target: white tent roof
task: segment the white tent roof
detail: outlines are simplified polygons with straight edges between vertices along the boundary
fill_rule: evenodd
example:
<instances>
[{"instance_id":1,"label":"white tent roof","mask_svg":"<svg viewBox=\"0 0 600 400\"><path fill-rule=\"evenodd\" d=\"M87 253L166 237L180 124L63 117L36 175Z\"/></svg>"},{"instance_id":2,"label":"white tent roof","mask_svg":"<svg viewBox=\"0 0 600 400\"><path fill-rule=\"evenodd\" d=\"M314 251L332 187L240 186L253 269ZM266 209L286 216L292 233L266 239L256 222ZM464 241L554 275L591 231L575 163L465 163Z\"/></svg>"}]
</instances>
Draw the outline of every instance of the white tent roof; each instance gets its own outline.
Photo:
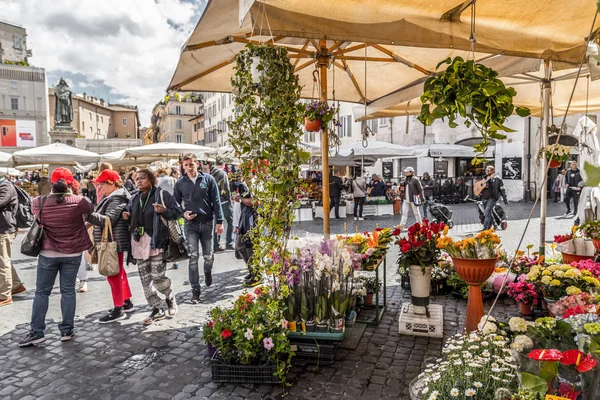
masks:
<instances>
[{"instance_id":1,"label":"white tent roof","mask_svg":"<svg viewBox=\"0 0 600 400\"><path fill-rule=\"evenodd\" d=\"M455 144L425 144L421 145L416 145L411 147L416 150L419 157L474 157L478 155L474 148L470 146L459 145ZM483 157L491 157L494 150L489 149Z\"/></svg>"},{"instance_id":2,"label":"white tent roof","mask_svg":"<svg viewBox=\"0 0 600 400\"><path fill-rule=\"evenodd\" d=\"M94 163L100 159L100 155L96 153L80 149L60 143L54 143L49 145L13 152L13 158L15 165L41 164L64 165L70 165Z\"/></svg>"},{"instance_id":3,"label":"white tent roof","mask_svg":"<svg viewBox=\"0 0 600 400\"><path fill-rule=\"evenodd\" d=\"M156 156L177 156L181 154L192 153L197 154L213 150L213 148L185 143L162 142L126 149L125 152L126 156L141 156L145 155Z\"/></svg>"},{"instance_id":4,"label":"white tent roof","mask_svg":"<svg viewBox=\"0 0 600 400\"><path fill-rule=\"evenodd\" d=\"M416 155L415 150L409 147L373 140L369 140L365 148L360 140L353 143L341 145L339 149L338 155L342 157L349 157L359 159L362 157L381 158L387 158L397 156L403 156Z\"/></svg>"},{"instance_id":5,"label":"white tent roof","mask_svg":"<svg viewBox=\"0 0 600 400\"><path fill-rule=\"evenodd\" d=\"M0 166L12 166L12 154L4 152L0 152Z\"/></svg>"}]
</instances>

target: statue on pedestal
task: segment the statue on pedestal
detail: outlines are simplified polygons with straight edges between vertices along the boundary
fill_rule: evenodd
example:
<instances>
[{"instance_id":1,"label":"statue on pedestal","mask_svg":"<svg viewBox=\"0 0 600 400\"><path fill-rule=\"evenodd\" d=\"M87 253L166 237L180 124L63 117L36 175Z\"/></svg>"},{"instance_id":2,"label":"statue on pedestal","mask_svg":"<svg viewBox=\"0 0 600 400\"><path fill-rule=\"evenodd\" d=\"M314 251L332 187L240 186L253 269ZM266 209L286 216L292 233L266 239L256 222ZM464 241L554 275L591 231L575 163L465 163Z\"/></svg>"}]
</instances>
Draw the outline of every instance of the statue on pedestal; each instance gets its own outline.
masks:
<instances>
[{"instance_id":1,"label":"statue on pedestal","mask_svg":"<svg viewBox=\"0 0 600 400\"><path fill-rule=\"evenodd\" d=\"M55 128L62 129L71 129L71 123L73 119L72 92L65 80L62 77L55 89Z\"/></svg>"}]
</instances>

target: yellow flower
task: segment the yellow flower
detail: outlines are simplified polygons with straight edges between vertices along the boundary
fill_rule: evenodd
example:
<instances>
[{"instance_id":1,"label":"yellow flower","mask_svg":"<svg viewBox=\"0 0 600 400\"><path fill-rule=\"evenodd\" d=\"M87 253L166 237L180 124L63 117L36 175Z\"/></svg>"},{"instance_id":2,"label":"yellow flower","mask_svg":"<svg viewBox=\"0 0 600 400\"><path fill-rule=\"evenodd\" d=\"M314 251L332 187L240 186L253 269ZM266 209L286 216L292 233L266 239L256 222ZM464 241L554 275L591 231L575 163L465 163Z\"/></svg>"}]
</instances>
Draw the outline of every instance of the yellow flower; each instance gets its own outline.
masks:
<instances>
[{"instance_id":1,"label":"yellow flower","mask_svg":"<svg viewBox=\"0 0 600 400\"><path fill-rule=\"evenodd\" d=\"M547 276L551 276L552 274L553 273L549 270L544 270L542 273L542 275Z\"/></svg>"},{"instance_id":2,"label":"yellow flower","mask_svg":"<svg viewBox=\"0 0 600 400\"><path fill-rule=\"evenodd\" d=\"M549 276L544 276L541 278L541 282L546 285L550 284L552 280L553 279Z\"/></svg>"},{"instance_id":3,"label":"yellow flower","mask_svg":"<svg viewBox=\"0 0 600 400\"><path fill-rule=\"evenodd\" d=\"M449 230L449 228L447 225L445 226L443 231L444 235L447 235Z\"/></svg>"},{"instance_id":4,"label":"yellow flower","mask_svg":"<svg viewBox=\"0 0 600 400\"><path fill-rule=\"evenodd\" d=\"M566 293L569 295L576 295L581 293L582 291L578 288L574 286L571 286L566 289Z\"/></svg>"},{"instance_id":5,"label":"yellow flower","mask_svg":"<svg viewBox=\"0 0 600 400\"><path fill-rule=\"evenodd\" d=\"M551 285L549 286L560 286L561 283L560 280L554 279L552 280L551 280L549 284Z\"/></svg>"}]
</instances>

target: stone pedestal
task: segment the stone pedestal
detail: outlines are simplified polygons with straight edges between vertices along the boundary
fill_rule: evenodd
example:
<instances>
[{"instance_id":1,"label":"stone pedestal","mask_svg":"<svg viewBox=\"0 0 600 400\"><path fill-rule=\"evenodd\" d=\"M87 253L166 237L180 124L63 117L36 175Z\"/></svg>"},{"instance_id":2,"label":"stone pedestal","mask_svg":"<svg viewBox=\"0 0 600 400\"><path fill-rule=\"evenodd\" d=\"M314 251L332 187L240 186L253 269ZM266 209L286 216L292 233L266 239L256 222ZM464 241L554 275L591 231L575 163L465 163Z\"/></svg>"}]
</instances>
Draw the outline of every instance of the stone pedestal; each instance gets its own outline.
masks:
<instances>
[{"instance_id":1,"label":"stone pedestal","mask_svg":"<svg viewBox=\"0 0 600 400\"><path fill-rule=\"evenodd\" d=\"M50 138L50 143L62 143L71 146L75 146L75 141L79 134L78 130L75 130L69 126L63 126L57 125L49 132Z\"/></svg>"}]
</instances>

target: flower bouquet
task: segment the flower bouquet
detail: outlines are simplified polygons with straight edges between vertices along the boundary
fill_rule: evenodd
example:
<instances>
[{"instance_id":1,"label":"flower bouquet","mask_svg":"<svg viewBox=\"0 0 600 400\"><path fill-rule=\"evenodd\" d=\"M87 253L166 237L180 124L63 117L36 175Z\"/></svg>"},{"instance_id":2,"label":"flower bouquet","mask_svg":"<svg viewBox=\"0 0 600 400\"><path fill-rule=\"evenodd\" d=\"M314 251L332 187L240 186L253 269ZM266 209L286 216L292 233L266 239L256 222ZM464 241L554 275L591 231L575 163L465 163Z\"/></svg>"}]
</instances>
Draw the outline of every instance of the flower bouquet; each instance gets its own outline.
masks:
<instances>
[{"instance_id":1,"label":"flower bouquet","mask_svg":"<svg viewBox=\"0 0 600 400\"><path fill-rule=\"evenodd\" d=\"M551 303L565 296L578 294L584 291L589 293L591 290L596 291L600 286L600 281L593 276L591 272L579 269L570 265L551 265L547 266L533 266L527 276L527 281L536 284L540 289L546 301Z\"/></svg>"},{"instance_id":2,"label":"flower bouquet","mask_svg":"<svg viewBox=\"0 0 600 400\"><path fill-rule=\"evenodd\" d=\"M544 262L545 258L544 256L539 256L539 253L536 252L530 253L530 249L534 247L531 244L527 246L527 254L523 251L520 250L516 251L516 259L512 266L511 271L518 275L527 274L530 270L532 266L540 264ZM555 240L556 242L556 235Z\"/></svg>"},{"instance_id":3,"label":"flower bouquet","mask_svg":"<svg viewBox=\"0 0 600 400\"><path fill-rule=\"evenodd\" d=\"M392 239L392 230L389 228L376 228L372 233L366 232L348 237L341 236L337 238L346 242L351 248L354 253L358 253L362 255L362 269L372 271L381 263L386 254Z\"/></svg>"},{"instance_id":4,"label":"flower bouquet","mask_svg":"<svg viewBox=\"0 0 600 400\"><path fill-rule=\"evenodd\" d=\"M507 292L508 296L514 299L519 305L521 314L526 315L532 315L531 305L536 306L539 302L539 296L534 284L527 282L527 275L520 275L516 282L509 283Z\"/></svg>"},{"instance_id":5,"label":"flower bouquet","mask_svg":"<svg viewBox=\"0 0 600 400\"><path fill-rule=\"evenodd\" d=\"M325 101L316 100L306 104L304 112L306 130L310 132L316 132L320 131L322 127L327 127L331 121L337 127L341 126L341 123L334 117L339 110L340 109L330 105Z\"/></svg>"},{"instance_id":6,"label":"flower bouquet","mask_svg":"<svg viewBox=\"0 0 600 400\"><path fill-rule=\"evenodd\" d=\"M568 318L575 315L591 313L597 313L596 298L588 293L579 291L579 289L575 288L569 291L573 294L562 298L550 306L550 309L555 316L560 317Z\"/></svg>"},{"instance_id":7,"label":"flower bouquet","mask_svg":"<svg viewBox=\"0 0 600 400\"><path fill-rule=\"evenodd\" d=\"M544 157L549 161L549 168L558 168L563 162L567 161L571 154L571 147L567 146L556 143L542 147L539 151L537 157L538 159Z\"/></svg>"},{"instance_id":8,"label":"flower bouquet","mask_svg":"<svg viewBox=\"0 0 600 400\"><path fill-rule=\"evenodd\" d=\"M573 227L571 234L563 235L556 235L554 239L557 244L557 250L561 252L562 254L563 261L568 264L574 262L593 258L596 251L592 239L588 240L576 235L578 229L585 233L586 232L579 227ZM590 227L588 231L591 235L593 231Z\"/></svg>"},{"instance_id":9,"label":"flower bouquet","mask_svg":"<svg viewBox=\"0 0 600 400\"><path fill-rule=\"evenodd\" d=\"M600 262L596 262L591 259L587 259L589 260L584 260L576 262L571 263L571 265L581 270L586 270L592 273L593 276L597 278L600 277Z\"/></svg>"}]
</instances>

